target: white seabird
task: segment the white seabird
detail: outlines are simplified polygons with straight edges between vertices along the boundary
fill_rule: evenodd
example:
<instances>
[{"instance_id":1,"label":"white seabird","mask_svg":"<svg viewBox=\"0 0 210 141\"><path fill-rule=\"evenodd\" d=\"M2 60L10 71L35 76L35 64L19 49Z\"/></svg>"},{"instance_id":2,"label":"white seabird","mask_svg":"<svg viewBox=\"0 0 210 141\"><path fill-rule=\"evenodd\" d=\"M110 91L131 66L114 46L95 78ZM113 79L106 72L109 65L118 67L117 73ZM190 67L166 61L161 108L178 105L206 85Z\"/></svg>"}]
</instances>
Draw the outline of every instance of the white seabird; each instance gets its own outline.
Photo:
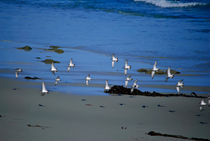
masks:
<instances>
[{"instance_id":1,"label":"white seabird","mask_svg":"<svg viewBox=\"0 0 210 141\"><path fill-rule=\"evenodd\" d=\"M127 70L130 70L131 69L131 65L128 65L128 60L126 60L125 63L124 70L124 74L127 75Z\"/></svg>"},{"instance_id":2,"label":"white seabird","mask_svg":"<svg viewBox=\"0 0 210 141\"><path fill-rule=\"evenodd\" d=\"M86 79L86 85L88 85L90 80L91 80L90 74L88 74L88 77L87 75L85 81Z\"/></svg>"},{"instance_id":3,"label":"white seabird","mask_svg":"<svg viewBox=\"0 0 210 141\"><path fill-rule=\"evenodd\" d=\"M55 72L57 72L56 66L55 68L53 61L52 63L51 66L51 71L54 75Z\"/></svg>"},{"instance_id":4,"label":"white seabird","mask_svg":"<svg viewBox=\"0 0 210 141\"><path fill-rule=\"evenodd\" d=\"M126 77L125 82L125 86L127 89L128 83L128 82L132 80L131 76L130 75Z\"/></svg>"},{"instance_id":5,"label":"white seabird","mask_svg":"<svg viewBox=\"0 0 210 141\"><path fill-rule=\"evenodd\" d=\"M183 88L184 85L183 80L182 80L178 81L178 82L176 86L176 88L178 95L180 92L180 88Z\"/></svg>"},{"instance_id":6,"label":"white seabird","mask_svg":"<svg viewBox=\"0 0 210 141\"><path fill-rule=\"evenodd\" d=\"M151 76L153 80L155 73L156 72L160 69L158 68L157 67L157 62L156 60L153 66Z\"/></svg>"},{"instance_id":7,"label":"white seabird","mask_svg":"<svg viewBox=\"0 0 210 141\"><path fill-rule=\"evenodd\" d=\"M133 92L136 87L136 89L140 86L137 84L137 80L135 80L133 84L131 90L131 94Z\"/></svg>"},{"instance_id":8,"label":"white seabird","mask_svg":"<svg viewBox=\"0 0 210 141\"><path fill-rule=\"evenodd\" d=\"M125 65L124 69L130 70L131 69L131 65L128 65L128 60L125 61Z\"/></svg>"},{"instance_id":9,"label":"white seabird","mask_svg":"<svg viewBox=\"0 0 210 141\"><path fill-rule=\"evenodd\" d=\"M15 73L16 78L18 78L19 74L19 73L23 71L21 68L16 68L18 69L14 69L16 70Z\"/></svg>"},{"instance_id":10,"label":"white seabird","mask_svg":"<svg viewBox=\"0 0 210 141\"><path fill-rule=\"evenodd\" d=\"M42 89L41 94L47 94L48 92L48 91L45 86L45 84L46 83L42 82Z\"/></svg>"},{"instance_id":11,"label":"white seabird","mask_svg":"<svg viewBox=\"0 0 210 141\"><path fill-rule=\"evenodd\" d=\"M206 106L207 104L204 100L203 98L200 103L200 106Z\"/></svg>"},{"instance_id":12,"label":"white seabird","mask_svg":"<svg viewBox=\"0 0 210 141\"><path fill-rule=\"evenodd\" d=\"M118 58L113 55L115 54L112 54L112 69L114 67L114 63L117 62L118 62Z\"/></svg>"},{"instance_id":13,"label":"white seabird","mask_svg":"<svg viewBox=\"0 0 210 141\"><path fill-rule=\"evenodd\" d=\"M173 78L174 76L174 74L171 74L171 70L170 67L168 67L166 79L167 82L169 78Z\"/></svg>"},{"instance_id":14,"label":"white seabird","mask_svg":"<svg viewBox=\"0 0 210 141\"><path fill-rule=\"evenodd\" d=\"M105 86L104 90L107 91L111 90L110 89L110 86L108 84L108 80L105 81Z\"/></svg>"},{"instance_id":15,"label":"white seabird","mask_svg":"<svg viewBox=\"0 0 210 141\"><path fill-rule=\"evenodd\" d=\"M74 68L75 66L75 65L72 60L72 59L71 57L70 62L67 69L69 72L71 67Z\"/></svg>"},{"instance_id":16,"label":"white seabird","mask_svg":"<svg viewBox=\"0 0 210 141\"><path fill-rule=\"evenodd\" d=\"M61 81L60 77L58 75L55 80L55 85L59 84L57 83Z\"/></svg>"}]
</instances>

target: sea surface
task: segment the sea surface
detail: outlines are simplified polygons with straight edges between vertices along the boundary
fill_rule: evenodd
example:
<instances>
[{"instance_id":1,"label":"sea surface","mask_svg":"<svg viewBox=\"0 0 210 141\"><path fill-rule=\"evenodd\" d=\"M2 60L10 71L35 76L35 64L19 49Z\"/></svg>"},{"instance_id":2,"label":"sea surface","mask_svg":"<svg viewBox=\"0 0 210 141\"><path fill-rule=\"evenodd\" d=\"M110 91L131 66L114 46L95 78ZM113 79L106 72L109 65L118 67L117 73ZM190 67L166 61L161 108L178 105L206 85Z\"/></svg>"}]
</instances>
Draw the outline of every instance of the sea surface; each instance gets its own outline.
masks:
<instances>
[{"instance_id":1,"label":"sea surface","mask_svg":"<svg viewBox=\"0 0 210 141\"><path fill-rule=\"evenodd\" d=\"M155 91L167 93L171 92L176 93L175 86L178 80L184 79L185 86L202 87L210 87L210 0L33 0L0 0L0 76L15 78L15 73L14 69L20 67L24 70L18 79L23 80L25 76L36 76L42 79L37 82L45 81L49 84L48 88L53 91L60 91L72 93L84 94L105 95L103 91L105 80L109 80L110 84L115 85L123 85L126 76L123 75L123 66L126 58L133 68L127 72L134 78L138 80L141 90L146 91ZM156 75L153 81L150 76L146 74L137 72L137 69L144 68L151 68L156 60L160 69L166 69L169 67L182 73L165 83L165 75ZM59 71L54 75L50 72L50 65L40 62L45 59L52 59L60 61L61 63L55 64ZM59 46L64 50L64 54L59 54L46 50L51 45ZM119 62L116 63L114 68L111 67L111 56L113 53L119 58ZM67 72L67 68L70 58L72 58L77 67ZM88 87L84 86L85 78L89 73L93 79ZM148 87L148 85L167 85L175 87L171 89ZM32 46L32 51L26 51L15 49L26 45ZM61 84L54 86L54 80L57 76L61 76ZM209 94L210 91L201 89L195 92ZM191 93L191 90L185 90L182 92ZM132 85L133 81L128 84Z\"/></svg>"}]
</instances>

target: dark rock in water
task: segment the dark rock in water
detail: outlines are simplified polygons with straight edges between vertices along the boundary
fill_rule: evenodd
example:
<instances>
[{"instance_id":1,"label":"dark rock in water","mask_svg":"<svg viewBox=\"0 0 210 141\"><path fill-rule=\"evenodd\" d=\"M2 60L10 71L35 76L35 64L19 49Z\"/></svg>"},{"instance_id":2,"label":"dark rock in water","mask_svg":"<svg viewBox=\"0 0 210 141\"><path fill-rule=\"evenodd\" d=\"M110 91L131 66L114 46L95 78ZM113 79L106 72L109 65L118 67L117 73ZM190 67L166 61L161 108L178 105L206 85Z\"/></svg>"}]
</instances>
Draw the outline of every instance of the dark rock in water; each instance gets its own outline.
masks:
<instances>
[{"instance_id":1,"label":"dark rock in water","mask_svg":"<svg viewBox=\"0 0 210 141\"><path fill-rule=\"evenodd\" d=\"M111 87L111 89L107 91L103 91L106 93L113 94L131 95L138 95L145 96L160 97L168 97L175 96L175 97L179 96L186 97L201 98L206 98L208 97L194 95L180 94L163 94L153 91L154 92L149 92L147 91L143 92L137 89L134 89L132 93L131 90L131 88L126 88L122 86L117 85L113 85L115 86Z\"/></svg>"},{"instance_id":2,"label":"dark rock in water","mask_svg":"<svg viewBox=\"0 0 210 141\"><path fill-rule=\"evenodd\" d=\"M33 77L27 76L23 78L30 80L28 79L34 80L41 79L37 77Z\"/></svg>"},{"instance_id":3,"label":"dark rock in water","mask_svg":"<svg viewBox=\"0 0 210 141\"><path fill-rule=\"evenodd\" d=\"M44 49L47 51L53 51L59 54L61 54L65 52L61 49L58 49L61 47L57 46L50 46L50 48L48 49Z\"/></svg>"},{"instance_id":4,"label":"dark rock in water","mask_svg":"<svg viewBox=\"0 0 210 141\"><path fill-rule=\"evenodd\" d=\"M33 49L31 47L26 45L26 46L18 48L16 49L21 49L25 51L29 51Z\"/></svg>"},{"instance_id":5,"label":"dark rock in water","mask_svg":"<svg viewBox=\"0 0 210 141\"><path fill-rule=\"evenodd\" d=\"M44 62L46 64L59 63L61 62L57 61L56 61L52 59L46 59L41 62Z\"/></svg>"}]
</instances>

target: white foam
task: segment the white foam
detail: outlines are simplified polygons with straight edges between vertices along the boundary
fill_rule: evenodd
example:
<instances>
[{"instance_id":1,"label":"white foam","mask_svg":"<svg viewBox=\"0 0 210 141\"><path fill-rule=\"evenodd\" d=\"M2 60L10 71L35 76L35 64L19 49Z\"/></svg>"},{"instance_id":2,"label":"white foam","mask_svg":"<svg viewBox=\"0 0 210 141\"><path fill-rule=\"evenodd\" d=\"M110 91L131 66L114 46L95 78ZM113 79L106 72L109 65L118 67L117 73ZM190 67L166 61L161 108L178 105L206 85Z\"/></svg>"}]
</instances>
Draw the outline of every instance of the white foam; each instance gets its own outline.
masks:
<instances>
[{"instance_id":1,"label":"white foam","mask_svg":"<svg viewBox=\"0 0 210 141\"><path fill-rule=\"evenodd\" d=\"M206 5L205 3L193 2L188 2L184 3L180 2L173 2L165 0L133 0L136 2L143 2L152 4L159 7L165 8L169 8L184 7L191 7L201 5Z\"/></svg>"}]
</instances>

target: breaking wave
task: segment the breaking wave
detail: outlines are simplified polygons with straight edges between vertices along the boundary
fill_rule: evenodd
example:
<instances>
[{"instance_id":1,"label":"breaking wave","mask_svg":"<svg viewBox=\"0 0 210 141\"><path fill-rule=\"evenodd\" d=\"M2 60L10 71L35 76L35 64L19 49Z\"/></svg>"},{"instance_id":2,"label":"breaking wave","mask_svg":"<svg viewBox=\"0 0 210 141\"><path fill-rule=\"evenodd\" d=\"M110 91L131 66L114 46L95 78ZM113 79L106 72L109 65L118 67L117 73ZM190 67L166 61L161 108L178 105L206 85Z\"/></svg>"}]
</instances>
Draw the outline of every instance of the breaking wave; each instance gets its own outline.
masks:
<instances>
[{"instance_id":1,"label":"breaking wave","mask_svg":"<svg viewBox=\"0 0 210 141\"><path fill-rule=\"evenodd\" d=\"M143 2L155 5L156 6L164 8L175 8L188 7L201 6L206 5L206 3L194 2L181 2L175 1L175 2L164 0L133 0L136 2Z\"/></svg>"}]
</instances>

